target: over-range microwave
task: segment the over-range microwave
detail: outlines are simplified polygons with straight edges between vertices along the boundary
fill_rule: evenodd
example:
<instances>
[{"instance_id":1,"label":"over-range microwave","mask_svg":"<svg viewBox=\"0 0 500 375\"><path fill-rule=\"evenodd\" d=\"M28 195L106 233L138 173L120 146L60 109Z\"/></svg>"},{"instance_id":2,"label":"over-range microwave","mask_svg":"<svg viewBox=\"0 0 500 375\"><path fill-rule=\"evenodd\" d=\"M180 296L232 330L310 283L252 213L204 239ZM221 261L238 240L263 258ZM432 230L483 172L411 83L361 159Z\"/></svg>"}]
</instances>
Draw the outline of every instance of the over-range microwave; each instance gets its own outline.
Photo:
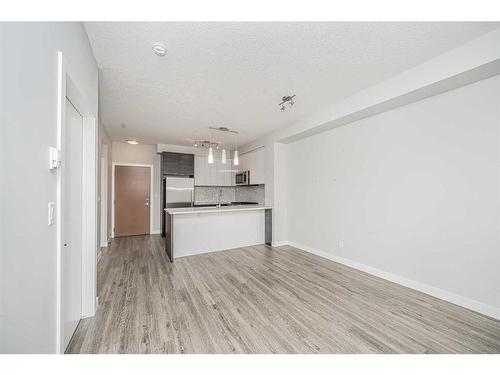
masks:
<instances>
[{"instance_id":1,"label":"over-range microwave","mask_svg":"<svg viewBox=\"0 0 500 375\"><path fill-rule=\"evenodd\" d=\"M240 171L235 174L235 185L249 185L250 183L250 171Z\"/></svg>"}]
</instances>

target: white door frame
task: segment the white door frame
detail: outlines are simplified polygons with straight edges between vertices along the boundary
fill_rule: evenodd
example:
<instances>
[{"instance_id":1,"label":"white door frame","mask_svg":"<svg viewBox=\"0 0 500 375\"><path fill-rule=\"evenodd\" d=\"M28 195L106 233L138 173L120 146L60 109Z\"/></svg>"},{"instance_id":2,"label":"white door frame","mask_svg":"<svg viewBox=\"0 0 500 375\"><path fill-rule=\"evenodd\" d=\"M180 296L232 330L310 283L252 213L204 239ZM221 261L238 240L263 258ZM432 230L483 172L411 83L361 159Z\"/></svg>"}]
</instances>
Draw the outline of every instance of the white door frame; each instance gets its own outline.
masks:
<instances>
[{"instance_id":1,"label":"white door frame","mask_svg":"<svg viewBox=\"0 0 500 375\"><path fill-rule=\"evenodd\" d=\"M150 231L149 229L150 234L154 234L153 225L153 213L152 204L153 200L154 180L153 174L154 170L154 165L152 164L125 163L124 163L125 162L112 162L112 196L111 200L112 206L112 230L111 232L114 239L115 233L115 166L127 166L146 167L150 167L150 200L149 204L150 210Z\"/></svg>"},{"instance_id":2,"label":"white door frame","mask_svg":"<svg viewBox=\"0 0 500 375\"><path fill-rule=\"evenodd\" d=\"M101 210L100 215L100 247L108 247L108 234L109 230L108 225L108 193L109 189L108 178L108 145L104 143L101 146L101 165L100 172L101 176L100 180L100 206Z\"/></svg>"},{"instance_id":3,"label":"white door frame","mask_svg":"<svg viewBox=\"0 0 500 375\"><path fill-rule=\"evenodd\" d=\"M57 138L57 148L61 150L62 162L65 163L65 148L64 141L65 137L66 119L65 106L66 98L70 98L71 103L75 106L82 115L83 121L83 139L82 150L83 154L82 177L82 318L89 317L95 315L97 282L96 273L97 227L97 164L98 160L97 153L97 130L96 115L92 111L78 81L77 77L64 57L62 52L58 52L58 65ZM64 347L62 313L62 250L63 246L62 229L62 190L63 178L61 168L59 168L57 174L57 235L56 318L56 353L64 353Z\"/></svg>"}]
</instances>

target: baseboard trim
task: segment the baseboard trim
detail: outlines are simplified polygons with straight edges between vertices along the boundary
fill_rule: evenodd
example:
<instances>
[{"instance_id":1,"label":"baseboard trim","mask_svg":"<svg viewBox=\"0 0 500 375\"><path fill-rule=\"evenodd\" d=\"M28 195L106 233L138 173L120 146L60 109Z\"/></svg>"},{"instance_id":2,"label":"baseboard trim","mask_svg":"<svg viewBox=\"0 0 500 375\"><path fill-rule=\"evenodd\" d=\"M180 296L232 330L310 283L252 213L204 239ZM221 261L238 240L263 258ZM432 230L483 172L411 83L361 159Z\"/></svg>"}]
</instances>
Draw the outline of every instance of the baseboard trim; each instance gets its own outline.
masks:
<instances>
[{"instance_id":1,"label":"baseboard trim","mask_svg":"<svg viewBox=\"0 0 500 375\"><path fill-rule=\"evenodd\" d=\"M424 293L443 300L457 305L482 314L495 319L500 320L500 308L495 307L454 293L422 283L394 274L348 259L341 257L301 244L289 241L279 241L284 244L278 246L288 245L353 268L381 278Z\"/></svg>"},{"instance_id":2,"label":"baseboard trim","mask_svg":"<svg viewBox=\"0 0 500 375\"><path fill-rule=\"evenodd\" d=\"M151 231L150 230L150 234L160 234L161 232L161 230L160 229L156 229Z\"/></svg>"},{"instance_id":3,"label":"baseboard trim","mask_svg":"<svg viewBox=\"0 0 500 375\"><path fill-rule=\"evenodd\" d=\"M283 246L291 244L287 241L278 241L276 242L272 242L272 246L275 247Z\"/></svg>"},{"instance_id":4,"label":"baseboard trim","mask_svg":"<svg viewBox=\"0 0 500 375\"><path fill-rule=\"evenodd\" d=\"M108 242L101 242L100 246L101 248L104 247L108 247Z\"/></svg>"}]
</instances>

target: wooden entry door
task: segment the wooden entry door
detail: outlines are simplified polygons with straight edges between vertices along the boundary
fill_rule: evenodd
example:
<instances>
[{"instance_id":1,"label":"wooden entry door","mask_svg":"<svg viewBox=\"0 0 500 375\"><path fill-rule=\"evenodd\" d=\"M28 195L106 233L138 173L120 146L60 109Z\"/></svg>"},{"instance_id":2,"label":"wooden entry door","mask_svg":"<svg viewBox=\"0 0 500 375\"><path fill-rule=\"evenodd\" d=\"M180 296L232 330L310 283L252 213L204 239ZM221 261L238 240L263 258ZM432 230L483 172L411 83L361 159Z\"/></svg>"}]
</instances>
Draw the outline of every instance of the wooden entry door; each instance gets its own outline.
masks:
<instances>
[{"instance_id":1,"label":"wooden entry door","mask_svg":"<svg viewBox=\"0 0 500 375\"><path fill-rule=\"evenodd\" d=\"M139 166L125 166L115 165L115 227L114 234L116 237L150 234L150 200L151 168Z\"/></svg>"}]
</instances>

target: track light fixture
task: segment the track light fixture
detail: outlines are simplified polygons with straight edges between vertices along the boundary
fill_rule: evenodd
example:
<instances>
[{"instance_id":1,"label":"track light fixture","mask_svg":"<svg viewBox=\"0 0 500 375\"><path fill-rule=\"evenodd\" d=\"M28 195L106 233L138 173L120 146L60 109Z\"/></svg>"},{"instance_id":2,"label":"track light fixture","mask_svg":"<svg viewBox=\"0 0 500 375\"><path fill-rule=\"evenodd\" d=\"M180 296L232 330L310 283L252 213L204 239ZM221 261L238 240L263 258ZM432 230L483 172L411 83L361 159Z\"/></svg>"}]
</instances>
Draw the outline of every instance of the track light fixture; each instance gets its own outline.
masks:
<instances>
[{"instance_id":1,"label":"track light fixture","mask_svg":"<svg viewBox=\"0 0 500 375\"><path fill-rule=\"evenodd\" d=\"M282 101L283 102L279 103L280 111L284 112L286 109L286 104L288 104L291 108L295 103L293 99L294 99L296 95L295 94L293 95L289 96L284 96L282 97Z\"/></svg>"},{"instance_id":2,"label":"track light fixture","mask_svg":"<svg viewBox=\"0 0 500 375\"><path fill-rule=\"evenodd\" d=\"M207 160L209 164L214 164L216 155L215 154L216 151L221 150L221 158L220 160L222 164L227 164L228 154L229 152L229 158L231 154L231 148L227 149L227 144L225 138L231 135L234 139L233 158L233 163L235 166L239 165L239 161L236 138L239 133L237 131L229 129L230 128L219 126L221 127L209 127L209 129L217 131L221 133L221 140L215 141L210 140L210 137L208 140L198 139L193 139L192 141L195 147L208 150L207 155Z\"/></svg>"}]
</instances>

